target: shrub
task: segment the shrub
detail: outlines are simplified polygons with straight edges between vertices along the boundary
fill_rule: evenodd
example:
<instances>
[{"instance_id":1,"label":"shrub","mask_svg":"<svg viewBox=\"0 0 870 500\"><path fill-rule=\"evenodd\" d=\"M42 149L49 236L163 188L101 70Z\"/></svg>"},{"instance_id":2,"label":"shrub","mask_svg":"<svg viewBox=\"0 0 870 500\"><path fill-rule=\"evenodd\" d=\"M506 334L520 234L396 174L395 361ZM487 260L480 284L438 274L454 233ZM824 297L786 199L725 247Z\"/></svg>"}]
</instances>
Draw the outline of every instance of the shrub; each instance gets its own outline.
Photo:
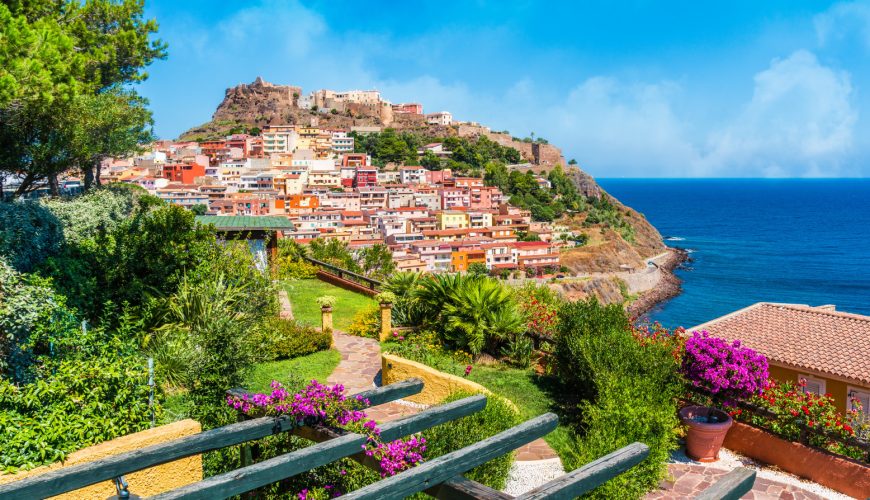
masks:
<instances>
[{"instance_id":1,"label":"shrub","mask_svg":"<svg viewBox=\"0 0 870 500\"><path fill-rule=\"evenodd\" d=\"M294 260L290 257L279 257L275 264L275 277L280 280L303 279L308 279L315 278L317 273L318 268L314 265L306 261L298 260Z\"/></svg>"},{"instance_id":2,"label":"shrub","mask_svg":"<svg viewBox=\"0 0 870 500\"><path fill-rule=\"evenodd\" d=\"M347 328L346 332L351 335L370 338L379 339L380 327L380 310L378 306L374 305L370 305L356 312L351 323Z\"/></svg>"},{"instance_id":3,"label":"shrub","mask_svg":"<svg viewBox=\"0 0 870 500\"><path fill-rule=\"evenodd\" d=\"M672 345L662 342L638 342L625 313L619 305L601 306L594 298L583 302L567 304L560 309L559 327L556 338L555 361L567 394L578 394L584 399L577 405L582 415L574 455L566 461L566 468L573 469L636 441L646 444L650 449L650 454L643 462L592 492L592 496L602 498L629 498L642 496L644 492L656 486L665 473L670 451L676 447L676 429L678 425L675 400L680 391L677 362L672 353Z\"/></svg>"},{"instance_id":4,"label":"shrub","mask_svg":"<svg viewBox=\"0 0 870 500\"><path fill-rule=\"evenodd\" d=\"M711 336L706 332L693 332L693 336L687 340L681 368L681 372L692 385L703 388L718 396L727 399L744 399L762 392L769 377L767 358L741 345L739 340L729 344L726 340Z\"/></svg>"},{"instance_id":5,"label":"shrub","mask_svg":"<svg viewBox=\"0 0 870 500\"><path fill-rule=\"evenodd\" d=\"M517 411L509 401L499 396L488 394L486 408L479 412L432 428L423 432L428 448L426 456L427 461L470 445L508 429L521 422ZM464 475L468 478L498 490L503 489L515 455L511 453L490 461L471 470ZM470 393L457 392L445 399L442 403L448 403L470 396Z\"/></svg>"},{"instance_id":6,"label":"shrub","mask_svg":"<svg viewBox=\"0 0 870 500\"><path fill-rule=\"evenodd\" d=\"M332 338L328 332L322 332L312 327L299 325L296 321L278 318L274 318L265 322L257 340L257 352L261 357L261 361L271 361L295 358L331 348Z\"/></svg>"},{"instance_id":7,"label":"shrub","mask_svg":"<svg viewBox=\"0 0 870 500\"><path fill-rule=\"evenodd\" d=\"M11 472L63 460L70 452L124 435L146 429L150 426L148 372L143 358L123 356L111 359L101 358L62 361L53 366L51 373L28 384L16 385L0 377L0 453L0 470ZM155 405L153 409L157 418L161 415L161 406Z\"/></svg>"}]
</instances>

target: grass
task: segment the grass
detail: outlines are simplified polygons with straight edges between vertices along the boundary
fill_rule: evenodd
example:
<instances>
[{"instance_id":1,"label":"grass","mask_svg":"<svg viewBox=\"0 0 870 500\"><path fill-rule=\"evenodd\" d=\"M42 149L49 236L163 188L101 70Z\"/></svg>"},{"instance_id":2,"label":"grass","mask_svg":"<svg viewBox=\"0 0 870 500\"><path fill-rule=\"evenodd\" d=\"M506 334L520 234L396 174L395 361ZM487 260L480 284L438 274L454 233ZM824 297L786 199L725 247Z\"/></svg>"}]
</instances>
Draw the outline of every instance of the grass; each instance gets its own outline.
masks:
<instances>
[{"instance_id":1,"label":"grass","mask_svg":"<svg viewBox=\"0 0 870 500\"><path fill-rule=\"evenodd\" d=\"M286 382L290 376L305 382L315 379L325 383L326 379L339 364L341 357L337 350L331 349L291 359L260 363L256 365L245 381L243 388L251 392L269 392L272 380ZM163 403L164 414L161 423L165 424L187 418L191 408L185 392L177 392L167 395Z\"/></svg>"},{"instance_id":2,"label":"grass","mask_svg":"<svg viewBox=\"0 0 870 500\"><path fill-rule=\"evenodd\" d=\"M316 279L286 281L283 286L286 290L293 309L294 318L301 323L319 327L321 323L321 314L320 307L314 300L320 296L329 295L336 297L337 301L333 309L333 327L338 330L346 330L351 323L354 316L358 311L376 303L374 299L359 293L349 291Z\"/></svg>"},{"instance_id":3,"label":"grass","mask_svg":"<svg viewBox=\"0 0 870 500\"><path fill-rule=\"evenodd\" d=\"M512 401L519 408L521 420L527 420L548 412L557 412L557 404L552 395L553 391L549 386L547 379L539 376L529 369L520 369L502 365L496 366L475 366L468 378L482 385L491 391ZM575 442L569 427L560 422L560 426L544 438L563 461L571 455Z\"/></svg>"},{"instance_id":4,"label":"grass","mask_svg":"<svg viewBox=\"0 0 870 500\"><path fill-rule=\"evenodd\" d=\"M246 380L245 389L252 392L264 392L269 391L272 380L285 381L291 376L307 382L314 379L324 383L327 378L337 366L341 358L340 354L335 349L331 349L292 359L268 362L258 364Z\"/></svg>"}]
</instances>

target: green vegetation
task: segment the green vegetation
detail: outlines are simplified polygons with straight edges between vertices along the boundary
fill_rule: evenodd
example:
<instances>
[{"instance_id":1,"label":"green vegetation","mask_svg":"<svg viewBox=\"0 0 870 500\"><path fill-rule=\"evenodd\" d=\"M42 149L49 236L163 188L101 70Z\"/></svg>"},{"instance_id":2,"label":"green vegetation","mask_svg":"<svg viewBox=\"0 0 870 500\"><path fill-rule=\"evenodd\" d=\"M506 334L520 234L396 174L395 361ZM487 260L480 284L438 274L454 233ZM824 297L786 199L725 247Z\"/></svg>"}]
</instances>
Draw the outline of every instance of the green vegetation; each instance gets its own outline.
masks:
<instances>
[{"instance_id":1,"label":"green vegetation","mask_svg":"<svg viewBox=\"0 0 870 500\"><path fill-rule=\"evenodd\" d=\"M0 330L0 437L14 446L3 447L0 462L5 469L27 468L56 460L81 447L149 427L152 416L160 421L164 401L168 419L193 417L209 428L236 421L236 415L224 403L226 389L243 385L256 364L312 353L329 347L329 336L277 318L277 292L269 275L259 272L245 243L218 243L213 228L198 226L191 211L167 204L136 189L109 187L69 200L0 202ZM146 357L155 359L155 405L148 404ZM207 470L212 472L229 466L219 453L206 455Z\"/></svg>"},{"instance_id":2,"label":"green vegetation","mask_svg":"<svg viewBox=\"0 0 870 500\"><path fill-rule=\"evenodd\" d=\"M363 135L351 133L355 140L355 151L370 154L375 165L383 166L389 163L412 165L421 165L431 170L451 169L454 173L480 175L487 163L495 161L510 164L519 163L521 159L519 152L512 148L503 146L483 136L476 139L452 136L448 137L437 137L429 135L421 135L408 132L398 133L393 129L386 129L380 133ZM439 142L452 153L449 159L442 159L429 152L419 159L417 152L424 144Z\"/></svg>"},{"instance_id":3,"label":"green vegetation","mask_svg":"<svg viewBox=\"0 0 870 500\"><path fill-rule=\"evenodd\" d=\"M278 275L286 279L298 279L314 277L316 273L316 268L302 258L307 256L349 271L364 275L375 280L384 280L395 271L395 263L392 258L392 254L386 245L376 244L354 252L350 250L346 242L335 239L317 239L313 240L309 245L305 246L291 240L279 240L279 258L276 266Z\"/></svg>"},{"instance_id":4,"label":"green vegetation","mask_svg":"<svg viewBox=\"0 0 870 500\"><path fill-rule=\"evenodd\" d=\"M670 334L650 336L633 327L621 305L600 306L595 300L564 304L550 289L531 286L513 290L489 278L470 276L422 276L399 273L386 286L396 297L394 307L418 329L392 338L381 345L384 350L458 376L465 376L517 405L524 420L551 410L561 416L558 429L545 438L571 470L638 440L652 449L646 461L591 493L596 497L640 497L663 477L670 451L676 447L676 398L680 392L678 364ZM476 364L484 353L496 359L496 363Z\"/></svg>"},{"instance_id":5,"label":"green vegetation","mask_svg":"<svg viewBox=\"0 0 870 500\"><path fill-rule=\"evenodd\" d=\"M672 450L676 448L676 399L681 390L677 359L669 342L643 342L636 338L625 313L619 305L601 306L593 299L589 301L565 304L560 312L560 323L555 345L554 358L559 379L567 392L582 397L576 406L582 422L572 455L565 463L570 470L636 441L650 446L650 454L643 462L594 491L592 497L611 498L615 496L639 497L656 485L666 472L666 463Z\"/></svg>"},{"instance_id":6,"label":"green vegetation","mask_svg":"<svg viewBox=\"0 0 870 500\"><path fill-rule=\"evenodd\" d=\"M54 195L58 193L58 174L71 169L80 169L87 189L95 182L95 168L103 158L137 151L139 144L150 141L151 114L144 101L130 84L142 81L148 76L144 70L152 61L166 57L166 45L151 37L157 30L156 21L143 19L143 2L135 0L95 0L81 1L63 1L9 2L0 4L0 35L4 48L0 54L0 173L22 180L13 196L21 196L45 181Z\"/></svg>"},{"instance_id":7,"label":"green vegetation","mask_svg":"<svg viewBox=\"0 0 870 500\"><path fill-rule=\"evenodd\" d=\"M434 427L423 432L423 436L427 442L427 460L458 450L517 425L521 421L515 408L505 399L498 396L489 395L487 399L487 404L484 410L454 421ZM514 453L509 453L468 471L464 476L498 490L504 488L509 471L514 459ZM467 397L472 394L458 392L445 399L442 403L447 403Z\"/></svg>"},{"instance_id":8,"label":"green vegetation","mask_svg":"<svg viewBox=\"0 0 870 500\"><path fill-rule=\"evenodd\" d=\"M333 308L333 324L335 329L343 331L349 327L355 315L358 311L375 304L373 299L359 293L346 290L316 279L286 281L283 285L287 292L291 302L294 316L300 324L319 327L321 323L321 309L315 300L319 297L328 295L336 297L336 302Z\"/></svg>"},{"instance_id":9,"label":"green vegetation","mask_svg":"<svg viewBox=\"0 0 870 500\"><path fill-rule=\"evenodd\" d=\"M329 349L290 359L263 363L256 365L242 386L250 392L269 392L271 381L276 380L283 383L293 379L308 381L315 379L325 384L327 378L337 366L340 361L341 357L338 351Z\"/></svg>"}]
</instances>

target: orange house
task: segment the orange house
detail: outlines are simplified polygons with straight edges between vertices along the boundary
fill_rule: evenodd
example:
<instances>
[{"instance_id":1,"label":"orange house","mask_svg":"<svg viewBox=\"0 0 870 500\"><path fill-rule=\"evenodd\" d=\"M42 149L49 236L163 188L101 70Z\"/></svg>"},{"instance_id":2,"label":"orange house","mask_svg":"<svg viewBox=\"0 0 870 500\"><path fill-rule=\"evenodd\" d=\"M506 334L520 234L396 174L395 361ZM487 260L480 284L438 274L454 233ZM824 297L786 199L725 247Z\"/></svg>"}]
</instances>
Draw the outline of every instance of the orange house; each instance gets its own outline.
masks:
<instances>
[{"instance_id":1,"label":"orange house","mask_svg":"<svg viewBox=\"0 0 870 500\"><path fill-rule=\"evenodd\" d=\"M314 195L286 195L286 204L285 204L287 212L295 214L304 213L308 213L319 208L319 198Z\"/></svg>"},{"instance_id":2,"label":"orange house","mask_svg":"<svg viewBox=\"0 0 870 500\"><path fill-rule=\"evenodd\" d=\"M168 164L164 165L162 171L163 177L170 180L170 182L175 182L185 184L194 184L194 179L205 176L205 167L199 164L181 163L176 164Z\"/></svg>"},{"instance_id":3,"label":"orange house","mask_svg":"<svg viewBox=\"0 0 870 500\"><path fill-rule=\"evenodd\" d=\"M454 272L462 272L467 271L469 266L474 263L478 263L485 264L486 260L486 255L484 250L480 249L465 249L451 252L451 265Z\"/></svg>"}]
</instances>

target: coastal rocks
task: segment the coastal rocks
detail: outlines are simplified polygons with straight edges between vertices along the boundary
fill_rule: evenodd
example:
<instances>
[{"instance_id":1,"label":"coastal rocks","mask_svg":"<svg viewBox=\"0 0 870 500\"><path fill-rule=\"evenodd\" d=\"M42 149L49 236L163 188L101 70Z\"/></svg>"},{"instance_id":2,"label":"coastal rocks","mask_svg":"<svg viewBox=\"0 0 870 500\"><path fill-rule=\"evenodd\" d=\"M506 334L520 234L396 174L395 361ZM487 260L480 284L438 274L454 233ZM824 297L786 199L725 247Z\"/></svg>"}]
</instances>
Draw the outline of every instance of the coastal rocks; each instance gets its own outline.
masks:
<instances>
[{"instance_id":1,"label":"coastal rocks","mask_svg":"<svg viewBox=\"0 0 870 500\"><path fill-rule=\"evenodd\" d=\"M672 272L684 263L690 260L688 252L680 248L671 248L669 256L659 262L659 268L661 272L661 277L659 283L647 292L642 293L638 299L632 302L627 309L629 313L632 317L638 317L648 312L657 304L675 297L681 293L681 287L682 281Z\"/></svg>"}]
</instances>

